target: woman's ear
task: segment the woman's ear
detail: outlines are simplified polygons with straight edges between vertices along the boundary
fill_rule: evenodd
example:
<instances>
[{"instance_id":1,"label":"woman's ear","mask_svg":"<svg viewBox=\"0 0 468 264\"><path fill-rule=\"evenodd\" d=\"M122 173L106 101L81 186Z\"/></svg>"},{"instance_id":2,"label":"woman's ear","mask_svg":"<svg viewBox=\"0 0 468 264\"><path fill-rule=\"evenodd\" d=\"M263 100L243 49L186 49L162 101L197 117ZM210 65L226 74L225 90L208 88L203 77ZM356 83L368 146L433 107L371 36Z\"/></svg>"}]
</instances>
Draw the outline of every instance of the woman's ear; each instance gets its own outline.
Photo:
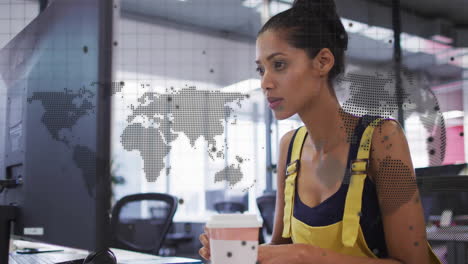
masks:
<instances>
[{"instance_id":1,"label":"woman's ear","mask_svg":"<svg viewBox=\"0 0 468 264\"><path fill-rule=\"evenodd\" d=\"M332 52L328 48L324 48L317 54L316 58L319 64L320 76L327 76L331 69L333 68L334 64L334 56Z\"/></svg>"}]
</instances>

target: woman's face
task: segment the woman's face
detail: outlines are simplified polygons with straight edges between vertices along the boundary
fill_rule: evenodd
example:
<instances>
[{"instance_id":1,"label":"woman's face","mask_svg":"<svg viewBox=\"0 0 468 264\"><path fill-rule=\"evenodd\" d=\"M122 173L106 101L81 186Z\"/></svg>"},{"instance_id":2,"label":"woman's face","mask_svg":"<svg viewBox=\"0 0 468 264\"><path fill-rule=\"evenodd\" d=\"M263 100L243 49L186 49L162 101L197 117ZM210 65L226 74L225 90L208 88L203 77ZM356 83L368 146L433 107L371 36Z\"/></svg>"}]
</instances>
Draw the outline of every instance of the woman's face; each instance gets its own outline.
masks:
<instances>
[{"instance_id":1,"label":"woman's face","mask_svg":"<svg viewBox=\"0 0 468 264\"><path fill-rule=\"evenodd\" d=\"M285 40L281 38L279 33L274 31L265 31L257 38L256 45L256 62L258 66L257 70L261 77L261 85L262 89L271 109L272 109L276 119L280 120L288 118L296 113L300 113L309 107L313 107L320 89L323 82L319 72L320 63L315 59L310 59L304 50L295 48L289 45Z\"/></svg>"}]
</instances>

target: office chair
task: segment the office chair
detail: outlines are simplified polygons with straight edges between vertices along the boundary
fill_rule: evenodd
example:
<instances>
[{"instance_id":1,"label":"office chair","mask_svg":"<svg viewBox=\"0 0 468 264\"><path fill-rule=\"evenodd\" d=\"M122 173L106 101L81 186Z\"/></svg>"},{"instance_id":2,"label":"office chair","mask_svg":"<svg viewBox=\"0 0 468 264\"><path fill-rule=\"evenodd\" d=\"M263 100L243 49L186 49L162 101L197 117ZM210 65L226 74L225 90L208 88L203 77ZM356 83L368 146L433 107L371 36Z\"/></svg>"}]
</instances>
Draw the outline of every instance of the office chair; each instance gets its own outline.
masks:
<instances>
[{"instance_id":1,"label":"office chair","mask_svg":"<svg viewBox=\"0 0 468 264\"><path fill-rule=\"evenodd\" d=\"M261 232L260 231L259 243L265 243L265 237L264 233L265 231L268 236L271 236L273 231L274 221L275 210L276 200L276 193L269 193L261 196L256 199L257 205L259 209L261 216L263 220L263 226Z\"/></svg>"},{"instance_id":2,"label":"office chair","mask_svg":"<svg viewBox=\"0 0 468 264\"><path fill-rule=\"evenodd\" d=\"M170 230L166 236L164 243L161 250L160 251L160 255L168 256L173 255L177 255L178 251L181 246L182 245L192 243L195 238L193 234L191 233L192 229L192 228L190 223L185 223L184 226L184 231L182 232L176 232L175 230L175 226L171 226Z\"/></svg>"},{"instance_id":3,"label":"office chair","mask_svg":"<svg viewBox=\"0 0 468 264\"><path fill-rule=\"evenodd\" d=\"M226 201L222 201L220 202L216 202L214 205L215 210L219 213L238 213L236 212L244 213L246 210L244 204L240 203L241 202Z\"/></svg>"},{"instance_id":4,"label":"office chair","mask_svg":"<svg viewBox=\"0 0 468 264\"><path fill-rule=\"evenodd\" d=\"M113 232L112 247L128 250L158 255L161 247L172 223L177 207L177 198L168 194L156 193L143 193L126 196L119 200L115 205L112 211L111 226Z\"/></svg>"}]
</instances>

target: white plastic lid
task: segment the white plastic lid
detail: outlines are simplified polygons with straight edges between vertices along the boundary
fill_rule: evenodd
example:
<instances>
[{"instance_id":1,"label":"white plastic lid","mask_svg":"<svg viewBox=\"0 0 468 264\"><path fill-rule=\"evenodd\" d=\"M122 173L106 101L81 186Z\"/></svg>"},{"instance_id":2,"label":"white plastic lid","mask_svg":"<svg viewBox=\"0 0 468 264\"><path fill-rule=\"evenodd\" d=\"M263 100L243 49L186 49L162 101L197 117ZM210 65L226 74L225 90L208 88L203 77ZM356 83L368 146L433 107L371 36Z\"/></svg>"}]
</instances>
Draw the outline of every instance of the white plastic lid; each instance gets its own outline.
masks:
<instances>
[{"instance_id":1,"label":"white plastic lid","mask_svg":"<svg viewBox=\"0 0 468 264\"><path fill-rule=\"evenodd\" d=\"M212 216L209 220L206 225L209 228L246 228L250 227L257 228L261 227L264 221L259 220L255 214L218 214Z\"/></svg>"}]
</instances>

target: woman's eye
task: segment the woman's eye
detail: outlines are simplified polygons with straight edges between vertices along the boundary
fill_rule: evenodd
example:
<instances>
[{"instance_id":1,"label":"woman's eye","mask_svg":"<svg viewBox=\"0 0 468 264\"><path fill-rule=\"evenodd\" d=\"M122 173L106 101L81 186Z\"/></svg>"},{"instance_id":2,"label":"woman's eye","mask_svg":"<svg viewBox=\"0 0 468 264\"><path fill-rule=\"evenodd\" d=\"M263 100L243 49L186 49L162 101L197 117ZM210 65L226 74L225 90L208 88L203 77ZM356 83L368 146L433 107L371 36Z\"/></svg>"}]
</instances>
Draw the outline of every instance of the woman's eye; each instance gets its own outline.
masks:
<instances>
[{"instance_id":1,"label":"woman's eye","mask_svg":"<svg viewBox=\"0 0 468 264\"><path fill-rule=\"evenodd\" d=\"M263 75L263 69L261 67L257 67L256 70L260 75Z\"/></svg>"},{"instance_id":2,"label":"woman's eye","mask_svg":"<svg viewBox=\"0 0 468 264\"><path fill-rule=\"evenodd\" d=\"M274 64L276 69L279 69L283 67L285 63L283 62L275 62L275 64Z\"/></svg>"}]
</instances>

